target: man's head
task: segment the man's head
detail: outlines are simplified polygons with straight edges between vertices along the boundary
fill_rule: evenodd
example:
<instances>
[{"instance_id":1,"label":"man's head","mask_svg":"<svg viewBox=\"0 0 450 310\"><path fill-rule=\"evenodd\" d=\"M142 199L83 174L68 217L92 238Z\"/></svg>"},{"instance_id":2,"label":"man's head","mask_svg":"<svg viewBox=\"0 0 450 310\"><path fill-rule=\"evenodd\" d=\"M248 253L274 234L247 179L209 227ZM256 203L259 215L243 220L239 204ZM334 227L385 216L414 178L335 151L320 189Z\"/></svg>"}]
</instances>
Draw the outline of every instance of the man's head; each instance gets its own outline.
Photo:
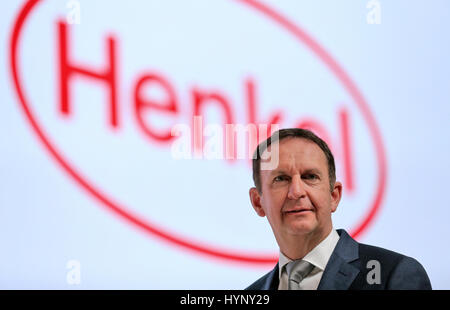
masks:
<instances>
[{"instance_id":1,"label":"man's head","mask_svg":"<svg viewBox=\"0 0 450 310\"><path fill-rule=\"evenodd\" d=\"M253 176L256 187L251 188L249 193L252 204L258 215L267 217L277 240L279 244L292 237L304 235L323 237L330 232L332 226L331 215L336 209L341 198L342 186L340 182L336 182L334 158L326 143L309 130L293 128L295 129L282 129L257 147L253 160ZM261 161L267 160L260 157L267 158L278 155L278 165L268 170L261 170ZM269 157L263 156L265 152L271 153Z\"/></svg>"},{"instance_id":2,"label":"man's head","mask_svg":"<svg viewBox=\"0 0 450 310\"><path fill-rule=\"evenodd\" d=\"M313 142L319 146L323 152L326 157L327 162L330 185L330 190L333 190L334 182L336 181L334 157L327 144L320 138L310 131L305 129L293 128L286 129L281 129L275 133L265 141L261 142L256 149L253 156L253 178L255 186L261 195L261 179L260 175L261 165L261 156L268 147L274 142L281 141L287 138L303 138Z\"/></svg>"}]
</instances>

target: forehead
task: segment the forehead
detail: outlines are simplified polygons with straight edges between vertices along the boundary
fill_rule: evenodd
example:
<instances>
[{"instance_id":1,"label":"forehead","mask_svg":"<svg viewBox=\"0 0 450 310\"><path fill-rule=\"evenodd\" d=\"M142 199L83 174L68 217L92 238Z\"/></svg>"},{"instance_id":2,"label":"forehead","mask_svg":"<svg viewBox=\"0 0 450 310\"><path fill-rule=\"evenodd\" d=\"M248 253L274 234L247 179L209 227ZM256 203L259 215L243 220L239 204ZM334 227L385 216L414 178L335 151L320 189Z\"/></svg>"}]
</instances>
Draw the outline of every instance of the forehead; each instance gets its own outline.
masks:
<instances>
[{"instance_id":1,"label":"forehead","mask_svg":"<svg viewBox=\"0 0 450 310\"><path fill-rule=\"evenodd\" d=\"M273 152L278 152L278 158L279 156L278 164L272 169L266 171L269 173L274 170L306 169L318 169L324 171L328 171L328 163L324 152L317 144L307 139L294 137L290 137L284 139L269 146L265 152L268 152L271 156L267 159L261 161L270 161L274 155Z\"/></svg>"}]
</instances>

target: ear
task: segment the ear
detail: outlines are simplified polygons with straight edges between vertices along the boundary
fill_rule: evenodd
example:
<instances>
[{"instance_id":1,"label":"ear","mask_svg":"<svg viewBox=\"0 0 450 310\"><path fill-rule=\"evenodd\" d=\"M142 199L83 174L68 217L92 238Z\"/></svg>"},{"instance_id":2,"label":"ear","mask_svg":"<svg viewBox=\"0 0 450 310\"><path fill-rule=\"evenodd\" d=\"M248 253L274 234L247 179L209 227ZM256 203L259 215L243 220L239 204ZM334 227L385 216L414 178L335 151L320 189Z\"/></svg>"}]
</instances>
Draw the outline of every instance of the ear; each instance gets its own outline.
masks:
<instances>
[{"instance_id":1,"label":"ear","mask_svg":"<svg viewBox=\"0 0 450 310\"><path fill-rule=\"evenodd\" d=\"M254 209L259 216L263 217L265 216L265 212L261 204L261 197L258 191L255 187L251 187L249 191L249 194L252 205Z\"/></svg>"},{"instance_id":2,"label":"ear","mask_svg":"<svg viewBox=\"0 0 450 310\"><path fill-rule=\"evenodd\" d=\"M342 196L342 184L339 182L335 182L333 190L331 193L331 211L334 212L335 212L337 208L339 203Z\"/></svg>"}]
</instances>

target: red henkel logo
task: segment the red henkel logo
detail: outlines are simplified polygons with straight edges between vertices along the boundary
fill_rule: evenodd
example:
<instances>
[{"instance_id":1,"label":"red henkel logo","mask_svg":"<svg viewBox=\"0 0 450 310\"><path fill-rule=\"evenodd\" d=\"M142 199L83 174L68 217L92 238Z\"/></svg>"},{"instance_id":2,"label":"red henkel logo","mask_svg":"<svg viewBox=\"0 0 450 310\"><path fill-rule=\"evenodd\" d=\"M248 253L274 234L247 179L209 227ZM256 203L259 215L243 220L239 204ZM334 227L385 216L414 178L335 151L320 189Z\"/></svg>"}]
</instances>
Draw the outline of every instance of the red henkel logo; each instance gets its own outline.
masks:
<instances>
[{"instance_id":1,"label":"red henkel logo","mask_svg":"<svg viewBox=\"0 0 450 310\"><path fill-rule=\"evenodd\" d=\"M39 140L64 171L70 175L80 186L110 210L144 231L165 241L197 253L229 261L262 264L272 264L278 261L275 254L245 253L241 251L227 249L184 237L145 219L107 194L68 160L44 131L36 116L30 107L31 102L24 92L23 79L19 66L20 44L24 27L31 13L37 7L38 0L29 0L19 12L12 32L10 50L11 71L13 80L21 106ZM119 98L119 52L121 48L115 35L107 37L103 64L96 67L81 64L71 53L73 49L71 29L64 21L56 20L57 71L56 82L58 109L64 117L71 116L73 112L73 82L74 76L101 87L108 93L106 122L116 132L121 130L124 109ZM358 89L345 72L325 50L300 28L264 4L251 0L237 0L238 4L245 5L282 29L300 44L306 46L334 77L349 96L367 127L373 146L377 167L375 189L363 215L351 231L353 237L359 236L373 220L382 202L386 183L386 160L380 132L365 100ZM338 143L330 137L324 125L313 117L298 119L292 124L286 124L286 114L280 111L272 112L264 123L258 115L258 79L248 76L241 81L244 90L242 100L247 124L279 124L283 127L300 127L312 129L328 142L333 151L339 150L337 157L341 164L341 176L346 194L352 195L356 190L355 172L350 125L351 113L343 104L337 112ZM170 130L163 131L155 129L145 116L150 111L178 117L181 113L176 87L163 74L152 71L138 75L131 88L132 108L135 121L142 135L162 147L169 147L174 138ZM223 91L205 89L198 87L190 87L189 94L192 114L187 116L186 121L192 120L193 116L202 116L208 104L213 103L222 110L223 124L236 124L236 113L228 96ZM145 96L145 88L156 87L164 93L164 100L154 100ZM202 149L204 145L194 143L194 149Z\"/></svg>"}]
</instances>

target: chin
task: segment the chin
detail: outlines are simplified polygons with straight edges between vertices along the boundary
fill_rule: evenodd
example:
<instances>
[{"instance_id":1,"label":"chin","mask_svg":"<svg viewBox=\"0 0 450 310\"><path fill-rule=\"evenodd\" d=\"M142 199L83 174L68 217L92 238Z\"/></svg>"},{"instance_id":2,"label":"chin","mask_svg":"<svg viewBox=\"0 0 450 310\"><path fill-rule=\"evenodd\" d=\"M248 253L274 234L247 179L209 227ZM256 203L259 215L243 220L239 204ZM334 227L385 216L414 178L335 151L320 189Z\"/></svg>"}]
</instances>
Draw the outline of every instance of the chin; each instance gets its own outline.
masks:
<instances>
[{"instance_id":1,"label":"chin","mask_svg":"<svg viewBox=\"0 0 450 310\"><path fill-rule=\"evenodd\" d=\"M290 226L289 229L290 234L295 235L303 235L310 234L316 230L317 226L312 223L307 223L301 222L303 223L292 223L294 224Z\"/></svg>"}]
</instances>

